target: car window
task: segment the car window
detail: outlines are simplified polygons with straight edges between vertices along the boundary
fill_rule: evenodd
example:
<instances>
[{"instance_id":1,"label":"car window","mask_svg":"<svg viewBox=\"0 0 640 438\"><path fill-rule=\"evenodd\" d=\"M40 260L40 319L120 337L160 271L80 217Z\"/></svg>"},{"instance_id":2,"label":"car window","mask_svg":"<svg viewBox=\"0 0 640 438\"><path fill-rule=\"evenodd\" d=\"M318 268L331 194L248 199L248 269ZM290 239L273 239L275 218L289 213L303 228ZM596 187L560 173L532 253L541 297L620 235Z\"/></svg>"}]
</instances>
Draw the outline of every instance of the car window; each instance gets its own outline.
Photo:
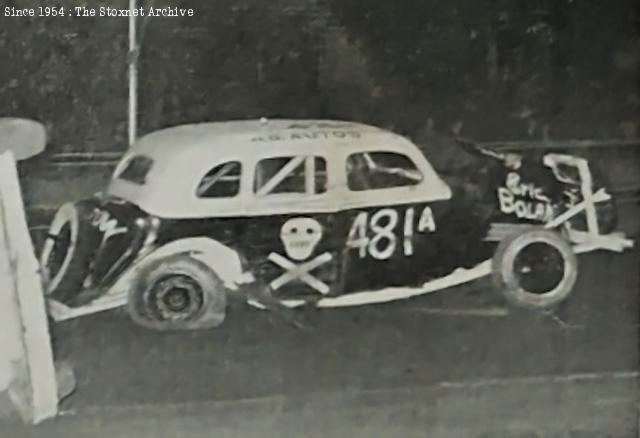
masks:
<instances>
[{"instance_id":1,"label":"car window","mask_svg":"<svg viewBox=\"0 0 640 438\"><path fill-rule=\"evenodd\" d=\"M144 185L146 182L146 178L153 164L153 160L151 158L144 156L135 156L129 160L123 170L117 176L117 178L131 182L140 185Z\"/></svg>"},{"instance_id":2,"label":"car window","mask_svg":"<svg viewBox=\"0 0 640 438\"><path fill-rule=\"evenodd\" d=\"M196 191L196 195L201 198L224 198L236 196L239 192L240 187L241 163L237 161L232 161L218 165L214 167L204 175L199 184Z\"/></svg>"},{"instance_id":3,"label":"car window","mask_svg":"<svg viewBox=\"0 0 640 438\"><path fill-rule=\"evenodd\" d=\"M363 153L356 153L349 156L346 164L348 188L353 191L371 190L407 186L414 185L422 181L423 176L413 161L404 154L392 152L367 152Z\"/></svg>"},{"instance_id":4,"label":"car window","mask_svg":"<svg viewBox=\"0 0 640 438\"><path fill-rule=\"evenodd\" d=\"M257 163L254 181L254 192L259 196L287 193L316 194L325 193L327 184L326 162L324 158L315 156L288 156L282 157L269 158L261 160Z\"/></svg>"}]
</instances>

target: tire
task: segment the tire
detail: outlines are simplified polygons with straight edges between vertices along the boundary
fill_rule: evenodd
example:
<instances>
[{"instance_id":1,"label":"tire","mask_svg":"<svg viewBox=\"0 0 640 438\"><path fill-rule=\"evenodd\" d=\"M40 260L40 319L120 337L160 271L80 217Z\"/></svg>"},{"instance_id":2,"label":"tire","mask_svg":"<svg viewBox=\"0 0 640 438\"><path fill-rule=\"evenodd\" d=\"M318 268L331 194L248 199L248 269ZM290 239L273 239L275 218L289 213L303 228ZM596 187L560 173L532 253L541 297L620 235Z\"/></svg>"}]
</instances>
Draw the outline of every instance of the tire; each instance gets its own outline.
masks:
<instances>
[{"instance_id":1,"label":"tire","mask_svg":"<svg viewBox=\"0 0 640 438\"><path fill-rule=\"evenodd\" d=\"M181 254L159 259L151 262L140 270L132 282L128 299L128 311L133 321L146 328L161 330L199 329L216 327L224 321L226 313L226 289L216 273L203 263L187 255Z\"/></svg>"},{"instance_id":2,"label":"tire","mask_svg":"<svg viewBox=\"0 0 640 438\"><path fill-rule=\"evenodd\" d=\"M87 202L65 203L56 213L50 226L40 257L40 264L44 279L44 289L47 296L68 305L72 306L81 290L85 279L89 272L89 268L98 243L95 229L91 225L90 217L94 206Z\"/></svg>"},{"instance_id":3,"label":"tire","mask_svg":"<svg viewBox=\"0 0 640 438\"><path fill-rule=\"evenodd\" d=\"M494 254L492 262L494 285L510 303L518 307L531 308L547 308L558 304L566 299L571 293L577 279L578 265L577 259L569 243L560 235L553 231L537 228L531 228L509 237L500 242Z\"/></svg>"}]
</instances>

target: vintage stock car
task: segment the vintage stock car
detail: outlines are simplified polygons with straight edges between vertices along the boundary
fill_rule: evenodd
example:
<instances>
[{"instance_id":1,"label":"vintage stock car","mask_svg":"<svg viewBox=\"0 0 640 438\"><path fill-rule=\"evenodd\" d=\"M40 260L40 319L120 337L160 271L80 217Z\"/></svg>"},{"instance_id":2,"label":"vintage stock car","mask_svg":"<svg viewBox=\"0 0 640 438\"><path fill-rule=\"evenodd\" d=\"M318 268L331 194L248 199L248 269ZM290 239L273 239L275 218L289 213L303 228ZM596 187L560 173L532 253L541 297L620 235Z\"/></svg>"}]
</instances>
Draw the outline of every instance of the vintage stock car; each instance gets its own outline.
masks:
<instances>
[{"instance_id":1,"label":"vintage stock car","mask_svg":"<svg viewBox=\"0 0 640 438\"><path fill-rule=\"evenodd\" d=\"M501 154L468 145L484 164L454 175L439 175L416 145L400 135L367 125L340 121L261 119L176 126L144 136L122 157L104 194L63 205L55 215L40 257L52 316L58 320L125 305L135 322L156 329L184 329L216 326L223 321L229 300L235 296L259 307L282 306L334 307L385 302L425 294L492 273L496 289L515 305L546 308L559 303L570 294L577 276L576 253L598 249L621 251L633 243L614 230L615 209L610 196L593 177L586 160L563 154L546 154L534 163L517 154Z\"/></svg>"}]
</instances>

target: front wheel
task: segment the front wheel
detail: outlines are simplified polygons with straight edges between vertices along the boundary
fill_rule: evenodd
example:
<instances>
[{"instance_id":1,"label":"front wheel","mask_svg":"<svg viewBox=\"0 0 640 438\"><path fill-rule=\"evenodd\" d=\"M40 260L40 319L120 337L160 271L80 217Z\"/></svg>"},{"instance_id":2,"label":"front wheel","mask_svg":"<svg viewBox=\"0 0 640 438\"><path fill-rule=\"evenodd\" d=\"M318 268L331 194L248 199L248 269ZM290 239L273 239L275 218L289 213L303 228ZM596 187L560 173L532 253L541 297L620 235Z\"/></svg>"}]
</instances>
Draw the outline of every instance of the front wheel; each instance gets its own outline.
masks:
<instances>
[{"instance_id":1,"label":"front wheel","mask_svg":"<svg viewBox=\"0 0 640 438\"><path fill-rule=\"evenodd\" d=\"M94 207L91 202L82 201L64 204L56 213L50 226L46 240L40 256L40 264L44 279L44 287L46 295L63 303L71 306L75 305L85 279L89 272L90 263L99 243L99 236L91 225L91 214Z\"/></svg>"},{"instance_id":2,"label":"front wheel","mask_svg":"<svg viewBox=\"0 0 640 438\"><path fill-rule=\"evenodd\" d=\"M547 308L558 304L566 299L571 293L577 279L578 264L577 259L569 243L559 234L550 230L532 228L509 237L500 242L494 254L492 262L494 285L510 303L520 307L533 308Z\"/></svg>"},{"instance_id":3,"label":"front wheel","mask_svg":"<svg viewBox=\"0 0 640 438\"><path fill-rule=\"evenodd\" d=\"M153 261L141 269L132 283L128 301L128 310L134 322L147 328L162 330L208 328L218 326L224 321L226 312L226 292L222 282L216 274L203 263L187 255L175 255Z\"/></svg>"}]
</instances>

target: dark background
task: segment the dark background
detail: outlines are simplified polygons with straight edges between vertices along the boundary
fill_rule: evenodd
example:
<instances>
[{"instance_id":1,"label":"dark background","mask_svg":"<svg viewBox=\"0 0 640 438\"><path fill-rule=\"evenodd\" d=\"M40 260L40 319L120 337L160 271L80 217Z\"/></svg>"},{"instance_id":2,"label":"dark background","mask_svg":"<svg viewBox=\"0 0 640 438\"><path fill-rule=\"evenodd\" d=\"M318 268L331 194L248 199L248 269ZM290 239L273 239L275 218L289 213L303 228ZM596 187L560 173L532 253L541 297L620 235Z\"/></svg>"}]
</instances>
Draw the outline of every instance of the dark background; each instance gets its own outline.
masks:
<instances>
[{"instance_id":1,"label":"dark background","mask_svg":"<svg viewBox=\"0 0 640 438\"><path fill-rule=\"evenodd\" d=\"M194 18L152 18L140 21L142 44L140 59L140 135L160 127L186 122L267 116L342 118L368 122L413 135L432 117L438 130L447 131L455 122L463 122L462 134L480 139L539 138L546 134L553 138L634 137L637 133L637 118L640 101L638 81L640 49L638 1L632 0L511 0L507 1L437 0L218 0L212 1L174 0L169 5L195 8ZM0 115L34 118L48 125L51 151L117 151L126 148L127 90L127 18L0 17ZM127 0L106 2L67 0L47 4L127 7ZM1 5L32 6L38 2L6 0ZM155 0L153 6L163 6L166 2Z\"/></svg>"}]
</instances>

